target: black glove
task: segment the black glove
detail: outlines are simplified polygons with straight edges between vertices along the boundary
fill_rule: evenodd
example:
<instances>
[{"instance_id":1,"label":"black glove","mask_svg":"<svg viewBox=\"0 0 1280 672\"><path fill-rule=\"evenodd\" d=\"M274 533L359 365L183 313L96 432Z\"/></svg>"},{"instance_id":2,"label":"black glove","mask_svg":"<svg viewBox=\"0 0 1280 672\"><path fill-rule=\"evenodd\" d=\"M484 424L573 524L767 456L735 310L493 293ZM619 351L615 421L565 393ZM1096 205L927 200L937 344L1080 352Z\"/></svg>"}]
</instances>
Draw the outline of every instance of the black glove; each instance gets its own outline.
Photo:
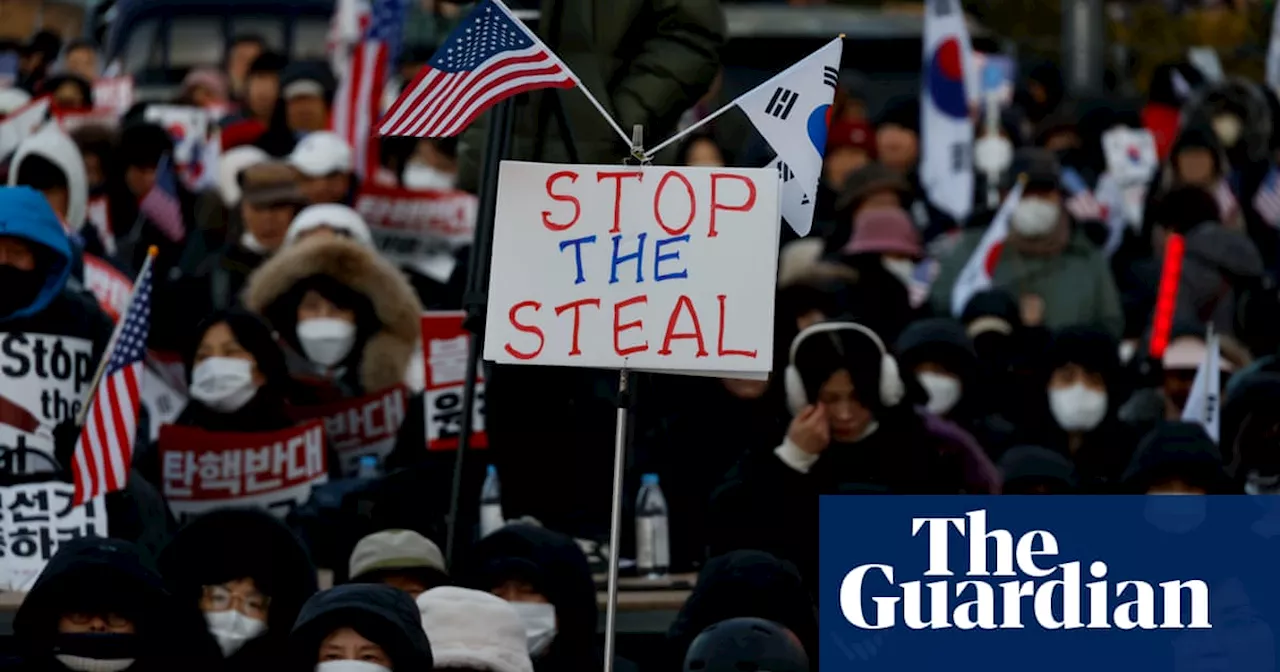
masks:
<instances>
[{"instance_id":1,"label":"black glove","mask_svg":"<svg viewBox=\"0 0 1280 672\"><path fill-rule=\"evenodd\" d=\"M54 456L61 470L67 474L71 473L76 445L81 432L80 426L75 423L74 419L68 418L59 423L53 430L54 444Z\"/></svg>"}]
</instances>

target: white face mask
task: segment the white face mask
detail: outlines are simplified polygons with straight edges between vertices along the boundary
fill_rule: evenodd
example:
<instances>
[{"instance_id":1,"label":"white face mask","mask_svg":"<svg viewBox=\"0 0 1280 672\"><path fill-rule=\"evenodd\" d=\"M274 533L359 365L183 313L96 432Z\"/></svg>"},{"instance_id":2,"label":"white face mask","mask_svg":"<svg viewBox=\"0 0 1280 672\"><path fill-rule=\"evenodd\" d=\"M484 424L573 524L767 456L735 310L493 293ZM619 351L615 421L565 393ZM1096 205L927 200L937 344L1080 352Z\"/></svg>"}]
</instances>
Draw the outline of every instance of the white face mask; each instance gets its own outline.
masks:
<instances>
[{"instance_id":1,"label":"white face mask","mask_svg":"<svg viewBox=\"0 0 1280 672\"><path fill-rule=\"evenodd\" d=\"M270 250L255 237L253 233L249 231L242 232L239 243L242 247L249 251L259 255L266 255Z\"/></svg>"},{"instance_id":2,"label":"white face mask","mask_svg":"<svg viewBox=\"0 0 1280 672\"><path fill-rule=\"evenodd\" d=\"M304 353L311 361L326 367L332 367L344 360L350 352L354 344L356 336L355 325L347 321L333 318L315 318L298 322L297 335Z\"/></svg>"},{"instance_id":3,"label":"white face mask","mask_svg":"<svg viewBox=\"0 0 1280 672\"><path fill-rule=\"evenodd\" d=\"M1170 492L1168 493L1148 494L1145 499L1144 508L1144 518L1159 530L1175 534L1183 534L1195 530L1206 519L1206 502L1203 496L1192 493Z\"/></svg>"},{"instance_id":4,"label":"white face mask","mask_svg":"<svg viewBox=\"0 0 1280 672\"><path fill-rule=\"evenodd\" d=\"M217 641L225 657L229 657L241 648L245 643L266 631L267 627L265 622L260 620L251 618L236 610L225 610L227 611L204 612L210 632Z\"/></svg>"},{"instance_id":5,"label":"white face mask","mask_svg":"<svg viewBox=\"0 0 1280 672\"><path fill-rule=\"evenodd\" d=\"M525 624L530 657L536 658L545 652L557 635L555 606L551 604L545 603L511 602L513 606Z\"/></svg>"},{"instance_id":6,"label":"white face mask","mask_svg":"<svg viewBox=\"0 0 1280 672\"><path fill-rule=\"evenodd\" d=\"M66 667L76 672L121 672L132 666L136 659L131 658L106 660L63 654L59 654L55 658Z\"/></svg>"},{"instance_id":7,"label":"white face mask","mask_svg":"<svg viewBox=\"0 0 1280 672\"><path fill-rule=\"evenodd\" d=\"M901 281L904 285L908 285L914 272L915 264L909 259L884 257L882 260L882 265L888 272Z\"/></svg>"},{"instance_id":8,"label":"white face mask","mask_svg":"<svg viewBox=\"0 0 1280 672\"><path fill-rule=\"evenodd\" d=\"M1234 147L1240 138L1242 131L1242 122L1239 117L1231 114L1215 116L1211 123L1213 129L1216 135L1226 148Z\"/></svg>"},{"instance_id":9,"label":"white face mask","mask_svg":"<svg viewBox=\"0 0 1280 672\"><path fill-rule=\"evenodd\" d=\"M199 364L192 370L192 382L189 389L192 398L218 412L231 413L240 409L255 395L258 389L252 378L251 362L243 359L224 357L210 357Z\"/></svg>"},{"instance_id":10,"label":"white face mask","mask_svg":"<svg viewBox=\"0 0 1280 672\"><path fill-rule=\"evenodd\" d=\"M961 398L962 388L960 380L952 376L931 372L924 372L917 374L918 380L928 393L929 399L926 408L929 412L939 416L944 416L954 408Z\"/></svg>"},{"instance_id":11,"label":"white face mask","mask_svg":"<svg viewBox=\"0 0 1280 672\"><path fill-rule=\"evenodd\" d=\"M456 175L445 172L424 163L410 162L405 167L402 178L403 186L408 189L421 190L440 190L451 189L455 186Z\"/></svg>"},{"instance_id":12,"label":"white face mask","mask_svg":"<svg viewBox=\"0 0 1280 672\"><path fill-rule=\"evenodd\" d=\"M1029 197L1021 199L1011 217L1011 227L1022 236L1033 238L1047 235L1057 226L1061 215L1060 208L1058 204L1042 199Z\"/></svg>"},{"instance_id":13,"label":"white face mask","mask_svg":"<svg viewBox=\"0 0 1280 672\"><path fill-rule=\"evenodd\" d=\"M1077 383L1071 387L1049 390L1050 410L1055 420L1062 429L1069 432L1086 432L1095 429L1105 417L1108 405L1108 397L1106 393L1088 388L1081 383Z\"/></svg>"},{"instance_id":14,"label":"white face mask","mask_svg":"<svg viewBox=\"0 0 1280 672\"><path fill-rule=\"evenodd\" d=\"M389 668L367 661L345 659L343 660L334 660L321 662L316 665L315 672L392 672Z\"/></svg>"}]
</instances>

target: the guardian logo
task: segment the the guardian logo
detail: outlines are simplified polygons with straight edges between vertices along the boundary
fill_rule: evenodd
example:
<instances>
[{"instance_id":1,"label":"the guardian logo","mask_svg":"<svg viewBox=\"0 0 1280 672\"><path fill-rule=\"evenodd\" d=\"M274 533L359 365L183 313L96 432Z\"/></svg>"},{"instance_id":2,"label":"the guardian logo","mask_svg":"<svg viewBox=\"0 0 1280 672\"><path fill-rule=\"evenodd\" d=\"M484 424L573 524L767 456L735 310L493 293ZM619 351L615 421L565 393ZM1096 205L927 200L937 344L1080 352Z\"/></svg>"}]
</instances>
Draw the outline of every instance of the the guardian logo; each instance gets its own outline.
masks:
<instances>
[{"instance_id":1,"label":"the guardian logo","mask_svg":"<svg viewBox=\"0 0 1280 672\"><path fill-rule=\"evenodd\" d=\"M964 630L1024 629L1024 621L1044 629L1210 629L1209 588L1204 580L1173 580L1154 585L1141 580L1107 581L1107 563L1095 559L1084 568L1080 560L1060 562L1057 538L1048 531L1034 530L1015 538L1007 529L988 530L986 510L969 511L964 518L912 518L912 537L927 535L929 565L924 577L949 577L931 581L912 580L898 583L893 565L865 564L848 571L840 585L840 608L845 619L855 627L868 630L890 629L901 623L913 630L956 628ZM962 580L953 580L956 574L949 565L949 543L953 529L968 542L968 565ZM864 596L874 603L873 615L864 610ZM1094 580L1085 583L1084 571Z\"/></svg>"}]
</instances>

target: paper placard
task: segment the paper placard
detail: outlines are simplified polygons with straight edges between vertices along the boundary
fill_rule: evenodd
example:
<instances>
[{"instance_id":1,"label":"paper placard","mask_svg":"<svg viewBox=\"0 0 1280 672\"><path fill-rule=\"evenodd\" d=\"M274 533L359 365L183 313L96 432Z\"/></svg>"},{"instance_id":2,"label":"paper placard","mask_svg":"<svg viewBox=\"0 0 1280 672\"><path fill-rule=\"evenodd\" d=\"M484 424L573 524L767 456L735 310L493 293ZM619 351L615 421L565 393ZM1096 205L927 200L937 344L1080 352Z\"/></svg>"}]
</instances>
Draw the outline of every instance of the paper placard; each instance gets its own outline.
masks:
<instances>
[{"instance_id":1,"label":"paper placard","mask_svg":"<svg viewBox=\"0 0 1280 672\"><path fill-rule=\"evenodd\" d=\"M775 171L763 169L548 164L504 161L500 169L484 358L505 363L684 372L731 377L766 376L771 369L779 216L779 182Z\"/></svg>"},{"instance_id":2,"label":"paper placard","mask_svg":"<svg viewBox=\"0 0 1280 672\"><path fill-rule=\"evenodd\" d=\"M190 427L167 425L160 429L159 446L162 468L163 493L174 515L181 519L229 506L264 508L281 518L309 499L314 486L328 482L324 429L322 421L315 420L282 431L257 433L212 432Z\"/></svg>"},{"instance_id":3,"label":"paper placard","mask_svg":"<svg viewBox=\"0 0 1280 672\"><path fill-rule=\"evenodd\" d=\"M173 161L187 188L193 188L201 183L205 167L204 153L210 151L210 135L211 115L209 111L199 107L168 105L148 105L145 112L145 120L159 125L167 130L174 142Z\"/></svg>"},{"instance_id":4,"label":"paper placard","mask_svg":"<svg viewBox=\"0 0 1280 672\"><path fill-rule=\"evenodd\" d=\"M405 418L407 389L402 385L378 393L355 399L349 399L327 405L292 409L296 418L302 420L317 418L323 420L327 438L339 458L342 475L350 477L357 475L361 458L368 455L374 455L381 466L394 448L397 436Z\"/></svg>"},{"instance_id":5,"label":"paper placard","mask_svg":"<svg viewBox=\"0 0 1280 672\"><path fill-rule=\"evenodd\" d=\"M93 84L92 90L95 108L114 112L116 116L122 116L133 106L135 99L135 87L133 77L127 75L119 77L105 77L97 79Z\"/></svg>"},{"instance_id":6,"label":"paper placard","mask_svg":"<svg viewBox=\"0 0 1280 672\"><path fill-rule=\"evenodd\" d=\"M469 334L463 327L464 312L460 311L435 311L424 313L421 321L425 387L423 395L425 430L428 450L457 450L461 429L463 392L468 353ZM483 372L478 370L473 408L473 421L470 448L486 448L484 389Z\"/></svg>"},{"instance_id":7,"label":"paper placard","mask_svg":"<svg viewBox=\"0 0 1280 672\"><path fill-rule=\"evenodd\" d=\"M65 336L15 332L0 334L0 445L12 449L24 448L52 455L54 451L53 428L63 421L76 418L89 392L97 363L93 355L93 343L87 339Z\"/></svg>"},{"instance_id":8,"label":"paper placard","mask_svg":"<svg viewBox=\"0 0 1280 672\"><path fill-rule=\"evenodd\" d=\"M407 265L441 283L448 282L455 265L455 250L473 241L478 201L474 195L457 190L423 191L365 183L361 187L354 206L368 224L380 254L397 263Z\"/></svg>"},{"instance_id":9,"label":"paper placard","mask_svg":"<svg viewBox=\"0 0 1280 672\"><path fill-rule=\"evenodd\" d=\"M1124 127L1117 127L1106 132L1101 136L1108 173L1120 184L1125 185L1148 182L1158 165L1157 152L1154 137L1149 130Z\"/></svg>"},{"instance_id":10,"label":"paper placard","mask_svg":"<svg viewBox=\"0 0 1280 672\"><path fill-rule=\"evenodd\" d=\"M108 537L107 513L103 496L93 499L78 507L72 507L75 491L74 484L58 481L0 487L0 590L25 591L30 589L50 559L63 543L87 536Z\"/></svg>"}]
</instances>

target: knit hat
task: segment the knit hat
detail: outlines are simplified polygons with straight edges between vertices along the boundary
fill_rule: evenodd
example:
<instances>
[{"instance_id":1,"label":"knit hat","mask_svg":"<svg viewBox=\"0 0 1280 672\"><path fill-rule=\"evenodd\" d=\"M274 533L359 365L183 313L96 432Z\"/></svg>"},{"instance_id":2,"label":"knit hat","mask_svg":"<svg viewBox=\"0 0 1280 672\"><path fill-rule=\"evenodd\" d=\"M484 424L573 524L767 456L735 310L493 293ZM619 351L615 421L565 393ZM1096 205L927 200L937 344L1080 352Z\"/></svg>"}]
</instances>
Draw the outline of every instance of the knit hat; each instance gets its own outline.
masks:
<instances>
[{"instance_id":1,"label":"knit hat","mask_svg":"<svg viewBox=\"0 0 1280 672\"><path fill-rule=\"evenodd\" d=\"M397 529L383 531L367 535L357 543L350 558L349 577L354 581L371 572L388 570L426 569L448 574L442 552L435 543L418 533L410 530Z\"/></svg>"},{"instance_id":2,"label":"knit hat","mask_svg":"<svg viewBox=\"0 0 1280 672\"><path fill-rule=\"evenodd\" d=\"M918 134L920 130L920 106L917 96L899 98L890 102L882 111L876 122L877 128L888 126L896 126Z\"/></svg>"},{"instance_id":3,"label":"knit hat","mask_svg":"<svg viewBox=\"0 0 1280 672\"><path fill-rule=\"evenodd\" d=\"M904 255L919 260L923 255L918 232L906 211L899 208L888 207L871 209L860 214L855 221L852 238L842 250L842 254L849 255L868 253Z\"/></svg>"},{"instance_id":4,"label":"knit hat","mask_svg":"<svg viewBox=\"0 0 1280 672\"><path fill-rule=\"evenodd\" d=\"M1003 476L1005 489L1020 492L1026 487L1034 485L1045 485L1055 492L1068 492L1074 489L1076 485L1075 465L1061 453L1039 446L1018 446L1009 449L1001 457L998 464Z\"/></svg>"},{"instance_id":5,"label":"knit hat","mask_svg":"<svg viewBox=\"0 0 1280 672\"><path fill-rule=\"evenodd\" d=\"M291 223L285 237L285 246L295 242L305 233L323 227L332 229L371 249L374 247L373 240L368 225L360 214L348 206L337 204L319 204L308 206L297 214Z\"/></svg>"},{"instance_id":6,"label":"knit hat","mask_svg":"<svg viewBox=\"0 0 1280 672\"><path fill-rule=\"evenodd\" d=\"M871 163L850 174L837 197L836 208L841 211L855 209L868 197L877 192L890 191L899 195L902 202L907 204L912 188L903 178L882 165L877 163Z\"/></svg>"},{"instance_id":7,"label":"knit hat","mask_svg":"<svg viewBox=\"0 0 1280 672\"><path fill-rule=\"evenodd\" d=\"M280 89L282 101L301 96L318 96L323 98L327 101L331 101L337 88L336 81L332 72L327 64L318 62L300 62L288 64L281 73Z\"/></svg>"},{"instance_id":8,"label":"knit hat","mask_svg":"<svg viewBox=\"0 0 1280 672\"><path fill-rule=\"evenodd\" d=\"M433 588L418 597L417 603L422 616L422 624L430 642L436 668L456 668L480 670L487 672L533 672L533 666L527 650L528 643L525 626L515 609L504 600L486 592L450 586Z\"/></svg>"},{"instance_id":9,"label":"knit hat","mask_svg":"<svg viewBox=\"0 0 1280 672\"><path fill-rule=\"evenodd\" d=\"M971 339L985 333L993 331L1009 335L1016 328L1021 326L1020 308L1017 301L1007 290L991 289L976 293L964 307L961 318Z\"/></svg>"},{"instance_id":10,"label":"knit hat","mask_svg":"<svg viewBox=\"0 0 1280 672\"><path fill-rule=\"evenodd\" d=\"M1191 485L1203 487L1212 494L1227 493L1230 484L1222 464L1222 456L1216 445L1198 424L1179 422L1161 423L1141 440L1123 477L1123 481L1131 491L1142 492L1162 481L1175 479Z\"/></svg>"},{"instance_id":11,"label":"knit hat","mask_svg":"<svg viewBox=\"0 0 1280 672\"><path fill-rule=\"evenodd\" d=\"M860 120L856 121L841 120L834 123L829 130L827 148L828 153L840 148L849 147L865 151L873 159L876 151L874 130L869 123Z\"/></svg>"}]
</instances>

